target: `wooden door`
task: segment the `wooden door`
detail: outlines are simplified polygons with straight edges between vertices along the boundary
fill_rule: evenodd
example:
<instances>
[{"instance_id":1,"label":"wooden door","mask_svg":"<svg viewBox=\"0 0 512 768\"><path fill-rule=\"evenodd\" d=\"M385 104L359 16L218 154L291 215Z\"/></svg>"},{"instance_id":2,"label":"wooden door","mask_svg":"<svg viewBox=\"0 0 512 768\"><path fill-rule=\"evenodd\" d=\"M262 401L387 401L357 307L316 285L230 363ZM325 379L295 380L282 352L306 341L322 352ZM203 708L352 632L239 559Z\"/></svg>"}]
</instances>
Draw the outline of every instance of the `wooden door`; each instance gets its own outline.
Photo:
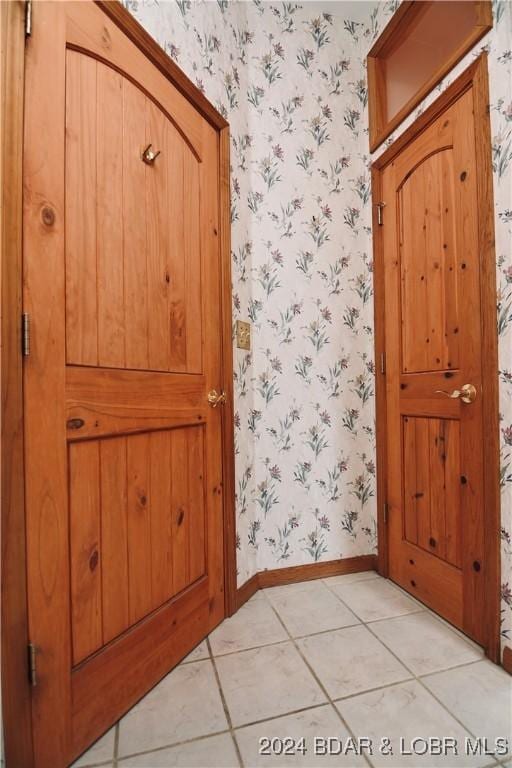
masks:
<instances>
[{"instance_id":1,"label":"wooden door","mask_svg":"<svg viewBox=\"0 0 512 768\"><path fill-rule=\"evenodd\" d=\"M126 711L224 617L221 410L208 404L209 390L221 390L221 320L219 224L219 137L217 131L93 2L36 3L26 62L24 189L24 307L31 319L31 350L24 369L29 632L36 649L37 680L32 699L36 766L58 768L67 764Z\"/></svg>"},{"instance_id":2,"label":"wooden door","mask_svg":"<svg viewBox=\"0 0 512 768\"><path fill-rule=\"evenodd\" d=\"M382 234L385 290L386 390L388 542L389 575L396 582L483 645L488 637L484 619L486 567L495 567L485 559L484 437L483 406L486 395L482 367L480 217L477 202L477 171L473 88L468 89L400 151L381 172L381 193L384 204Z\"/></svg>"}]
</instances>

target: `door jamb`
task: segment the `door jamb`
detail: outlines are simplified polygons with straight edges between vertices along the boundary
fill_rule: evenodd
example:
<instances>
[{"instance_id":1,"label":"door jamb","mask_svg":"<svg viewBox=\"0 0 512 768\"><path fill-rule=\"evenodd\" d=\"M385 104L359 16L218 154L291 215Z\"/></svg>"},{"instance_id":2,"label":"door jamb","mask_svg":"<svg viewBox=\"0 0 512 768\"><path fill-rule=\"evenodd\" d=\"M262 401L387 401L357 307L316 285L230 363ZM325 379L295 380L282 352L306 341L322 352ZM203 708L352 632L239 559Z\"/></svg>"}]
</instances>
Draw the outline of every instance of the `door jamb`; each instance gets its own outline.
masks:
<instances>
[{"instance_id":1,"label":"door jamb","mask_svg":"<svg viewBox=\"0 0 512 768\"><path fill-rule=\"evenodd\" d=\"M483 423L487 426L483 435L483 451L486 458L484 466L484 494L486 517L484 549L486 566L484 621L487 632L484 648L487 656L496 663L500 662L500 542L499 442L498 340L496 330L496 267L494 243L494 217L487 53L484 51L384 152L372 165L373 241L374 263L375 337L375 360L379 363L386 350L384 327L385 305L383 274L383 243L382 230L377 221L377 203L381 202L381 172L407 144L413 140L469 88L473 87L477 179L477 199L481 281L482 378L486 393L483 406ZM389 550L385 517L386 487L386 375L377 365L376 385L377 496L379 549L378 571L387 577Z\"/></svg>"},{"instance_id":2,"label":"door jamb","mask_svg":"<svg viewBox=\"0 0 512 768\"><path fill-rule=\"evenodd\" d=\"M32 768L34 762L32 736L31 691L28 678L27 647L29 640L27 605L23 435L23 368L21 351L23 179L22 175L25 46L25 0L13 0L1 4L1 118L2 122L1 171L2 184L0 225L1 233L0 272L2 310L0 368L1 380L1 578L2 711L6 765ZM224 553L224 587L225 615L229 617L236 609L236 550L234 476L233 370L231 296L229 124L198 89L119 2L94 0L106 14L216 129L219 137L219 242L221 265L222 386L227 396L222 418Z\"/></svg>"}]
</instances>

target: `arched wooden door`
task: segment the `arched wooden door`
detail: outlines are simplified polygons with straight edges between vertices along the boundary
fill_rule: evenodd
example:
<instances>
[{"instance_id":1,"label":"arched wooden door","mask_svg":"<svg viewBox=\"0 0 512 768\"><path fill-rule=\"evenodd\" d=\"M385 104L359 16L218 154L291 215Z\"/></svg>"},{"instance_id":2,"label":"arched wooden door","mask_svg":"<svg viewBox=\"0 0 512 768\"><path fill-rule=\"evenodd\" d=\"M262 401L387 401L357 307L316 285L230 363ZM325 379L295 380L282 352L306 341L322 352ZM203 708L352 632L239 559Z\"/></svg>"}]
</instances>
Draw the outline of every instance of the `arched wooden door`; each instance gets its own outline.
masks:
<instances>
[{"instance_id":1,"label":"arched wooden door","mask_svg":"<svg viewBox=\"0 0 512 768\"><path fill-rule=\"evenodd\" d=\"M452 86L440 105L434 104L422 123L384 154L379 175L380 206L384 204L377 236L381 249L378 268L384 295L380 339L385 338L385 366L382 371L385 391L385 432L379 432L385 444L386 516L389 577L481 644L496 659L498 644L499 551L498 546L498 427L494 257L492 227L492 198L486 60L483 56Z\"/></svg>"},{"instance_id":2,"label":"arched wooden door","mask_svg":"<svg viewBox=\"0 0 512 768\"><path fill-rule=\"evenodd\" d=\"M31 347L24 371L29 638L35 649L37 681L32 693L35 765L57 768L68 764L152 686L224 617L224 584L221 410L208 394L223 389L219 188L219 133L106 15L92 2L36 3L26 62L24 189L24 310L30 315Z\"/></svg>"}]
</instances>

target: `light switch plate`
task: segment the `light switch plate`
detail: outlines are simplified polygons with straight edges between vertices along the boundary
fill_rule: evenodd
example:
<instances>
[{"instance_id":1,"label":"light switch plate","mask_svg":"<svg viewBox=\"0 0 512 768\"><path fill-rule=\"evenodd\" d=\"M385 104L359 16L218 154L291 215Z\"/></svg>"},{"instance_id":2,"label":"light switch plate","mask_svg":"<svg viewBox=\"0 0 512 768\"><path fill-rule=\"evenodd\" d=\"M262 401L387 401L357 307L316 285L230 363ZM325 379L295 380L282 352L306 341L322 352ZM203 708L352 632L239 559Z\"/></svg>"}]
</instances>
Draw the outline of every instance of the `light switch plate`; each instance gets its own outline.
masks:
<instances>
[{"instance_id":1,"label":"light switch plate","mask_svg":"<svg viewBox=\"0 0 512 768\"><path fill-rule=\"evenodd\" d=\"M237 320L236 323L236 331L237 347L246 350L250 350L251 344L251 327L249 322Z\"/></svg>"}]
</instances>

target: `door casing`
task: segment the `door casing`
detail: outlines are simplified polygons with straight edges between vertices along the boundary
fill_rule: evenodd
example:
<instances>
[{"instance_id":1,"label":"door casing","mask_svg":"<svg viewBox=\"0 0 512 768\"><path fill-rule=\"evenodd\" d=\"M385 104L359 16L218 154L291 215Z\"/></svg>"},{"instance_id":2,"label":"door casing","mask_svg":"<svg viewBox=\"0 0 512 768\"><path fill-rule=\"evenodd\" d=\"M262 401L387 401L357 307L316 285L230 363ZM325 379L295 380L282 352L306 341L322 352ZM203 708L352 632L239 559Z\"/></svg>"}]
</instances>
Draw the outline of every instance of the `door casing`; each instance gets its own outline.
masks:
<instances>
[{"instance_id":1,"label":"door casing","mask_svg":"<svg viewBox=\"0 0 512 768\"><path fill-rule=\"evenodd\" d=\"M500 539L499 452L498 359L496 322L496 267L494 241L494 218L487 52L484 52L398 137L372 165L372 198L373 220L375 357L376 365L376 410L378 561L378 572L387 578L389 562L386 501L387 497L386 412L385 355L386 351L385 326L384 258L382 230L378 223L381 198L381 172L394 158L468 89L473 88L476 151L479 243L481 285L482 379L484 391L483 414L485 424L483 452L486 458L484 469L485 527L485 553L487 577L485 585L486 603L484 608L486 632L485 653L493 662L500 663ZM381 213L385 220L385 207Z\"/></svg>"},{"instance_id":2,"label":"door casing","mask_svg":"<svg viewBox=\"0 0 512 768\"><path fill-rule=\"evenodd\" d=\"M25 3L21 0L1 4L1 42L2 46L1 91L2 142L1 151L2 211L0 219L1 235L1 273L2 341L0 365L2 402L1 407L1 579L2 707L5 759L9 768L31 768L34 764L32 741L31 700L27 655L28 633L26 571L26 543L24 495L23 424L23 361L21 352L22 274L22 212L23 196L22 175L25 48L31 41L25 38ZM220 222L222 339L222 386L227 395L222 418L222 430L225 616L230 616L236 609L236 547L234 481L234 433L230 226L230 143L229 124L125 8L117 1L94 0L99 7L194 106L218 132L220 152L219 184ZM37 34L37 4L32 13L32 34Z\"/></svg>"}]
</instances>

